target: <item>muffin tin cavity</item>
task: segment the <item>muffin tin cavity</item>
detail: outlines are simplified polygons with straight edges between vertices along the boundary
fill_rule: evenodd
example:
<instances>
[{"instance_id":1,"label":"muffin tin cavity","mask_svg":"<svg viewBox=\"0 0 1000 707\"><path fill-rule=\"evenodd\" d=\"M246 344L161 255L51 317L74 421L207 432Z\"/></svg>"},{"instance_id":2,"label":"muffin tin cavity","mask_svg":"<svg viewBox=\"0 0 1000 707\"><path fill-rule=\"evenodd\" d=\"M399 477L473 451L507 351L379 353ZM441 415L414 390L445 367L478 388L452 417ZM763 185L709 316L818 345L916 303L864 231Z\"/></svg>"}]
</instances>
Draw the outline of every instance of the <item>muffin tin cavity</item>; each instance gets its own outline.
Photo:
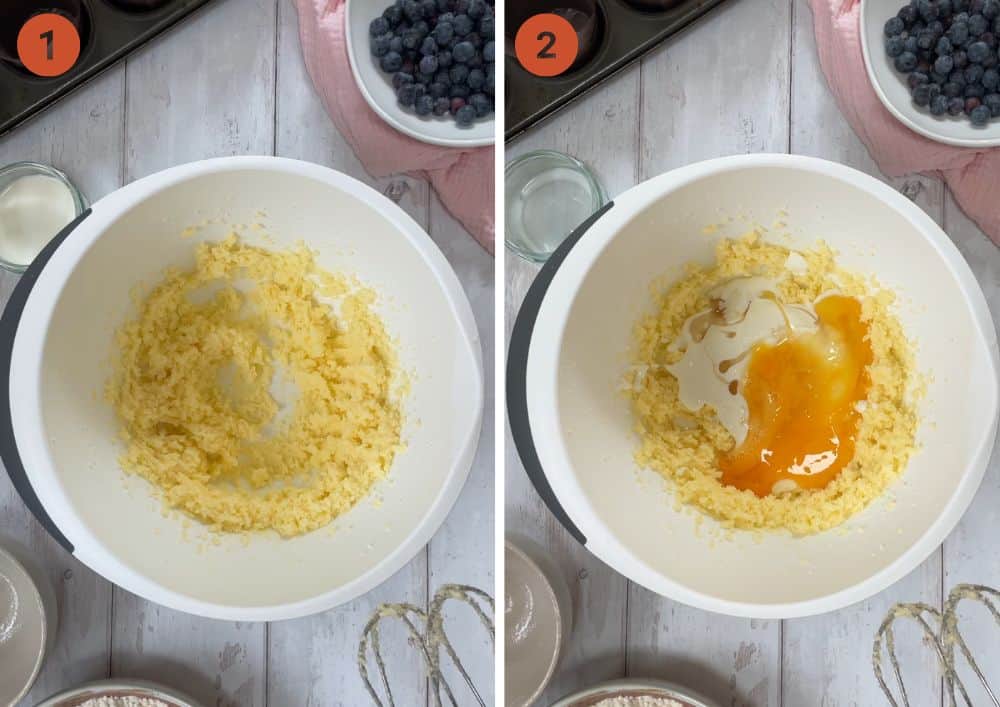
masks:
<instances>
[{"instance_id":1,"label":"muffin tin cavity","mask_svg":"<svg viewBox=\"0 0 1000 707\"><path fill-rule=\"evenodd\" d=\"M80 36L81 50L81 58L86 51L90 42L92 33L92 20L89 8L83 0L45 0L41 2L30 0L3 0L0 9L0 61L6 66L13 69L22 76L40 80L26 69L18 56L17 43L19 32L24 23L36 15L44 13L54 13L64 16L73 24Z\"/></svg>"},{"instance_id":2,"label":"muffin tin cavity","mask_svg":"<svg viewBox=\"0 0 1000 707\"><path fill-rule=\"evenodd\" d=\"M545 3L531 2L524 0L508 0L505 33L509 45L513 42L518 29L524 21L537 14L548 13L557 15L567 20L576 32L578 43L578 53L574 62L564 76L576 71L594 57L604 38L606 27L605 13L602 4L595 0L551 0ZM516 70L523 71L520 66L515 63Z\"/></svg>"}]
</instances>

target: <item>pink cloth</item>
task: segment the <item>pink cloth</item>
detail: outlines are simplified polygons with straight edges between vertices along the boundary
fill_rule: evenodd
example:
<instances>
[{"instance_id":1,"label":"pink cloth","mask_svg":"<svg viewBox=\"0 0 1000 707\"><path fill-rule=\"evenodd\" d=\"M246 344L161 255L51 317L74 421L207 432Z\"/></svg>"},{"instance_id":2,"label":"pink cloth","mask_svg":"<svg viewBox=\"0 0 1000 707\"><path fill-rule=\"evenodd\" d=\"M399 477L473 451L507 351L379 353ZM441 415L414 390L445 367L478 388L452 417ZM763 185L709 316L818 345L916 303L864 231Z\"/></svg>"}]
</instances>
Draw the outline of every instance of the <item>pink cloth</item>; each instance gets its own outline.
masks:
<instances>
[{"instance_id":1,"label":"pink cloth","mask_svg":"<svg viewBox=\"0 0 1000 707\"><path fill-rule=\"evenodd\" d=\"M883 173L893 177L918 172L941 178L947 183L960 207L1000 246L1000 148L975 149L950 146L932 141L910 130L894 118L880 102L869 80L863 59L860 38L860 0L809 0L813 11L815 30L821 66L840 109Z\"/></svg>"},{"instance_id":2,"label":"pink cloth","mask_svg":"<svg viewBox=\"0 0 1000 707\"><path fill-rule=\"evenodd\" d=\"M429 181L445 206L490 254L494 249L494 150L492 146L468 149L448 148L423 143L402 134L383 121L368 105L357 87L350 67L345 38L345 0L293 0L298 10L301 42L306 66L314 84L337 128L349 143L367 171L374 176L383 177L403 172Z\"/></svg>"}]
</instances>

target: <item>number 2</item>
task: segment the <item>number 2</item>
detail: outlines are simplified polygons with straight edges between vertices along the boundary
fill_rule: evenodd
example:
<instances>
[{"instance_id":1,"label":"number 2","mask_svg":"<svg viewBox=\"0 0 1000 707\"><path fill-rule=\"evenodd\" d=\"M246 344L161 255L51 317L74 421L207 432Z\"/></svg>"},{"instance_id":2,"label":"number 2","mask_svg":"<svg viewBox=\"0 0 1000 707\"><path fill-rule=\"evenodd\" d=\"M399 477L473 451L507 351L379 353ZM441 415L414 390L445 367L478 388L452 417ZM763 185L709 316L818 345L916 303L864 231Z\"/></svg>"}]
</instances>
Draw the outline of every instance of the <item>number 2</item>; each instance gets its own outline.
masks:
<instances>
[{"instance_id":1,"label":"number 2","mask_svg":"<svg viewBox=\"0 0 1000 707\"><path fill-rule=\"evenodd\" d=\"M51 29L41 33L40 38L47 42L46 53L47 60L51 61L54 57L54 49L53 45L54 33Z\"/></svg>"},{"instance_id":2,"label":"number 2","mask_svg":"<svg viewBox=\"0 0 1000 707\"><path fill-rule=\"evenodd\" d=\"M543 31L536 36L538 41L548 41L541 49L537 55L538 59L552 59L556 58L556 54L549 51L552 48L556 41L556 37L554 33L549 31Z\"/></svg>"}]
</instances>

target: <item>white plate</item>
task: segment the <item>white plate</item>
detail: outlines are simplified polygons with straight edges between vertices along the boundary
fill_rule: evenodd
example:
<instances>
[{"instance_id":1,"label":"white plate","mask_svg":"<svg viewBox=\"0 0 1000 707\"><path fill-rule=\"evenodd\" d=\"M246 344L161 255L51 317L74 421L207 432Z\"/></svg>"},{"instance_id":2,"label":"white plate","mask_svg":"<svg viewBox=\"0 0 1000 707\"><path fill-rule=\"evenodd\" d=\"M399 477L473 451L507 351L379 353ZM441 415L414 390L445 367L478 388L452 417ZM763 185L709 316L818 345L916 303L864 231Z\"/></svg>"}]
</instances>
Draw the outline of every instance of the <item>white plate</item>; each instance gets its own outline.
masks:
<instances>
[{"instance_id":1,"label":"white plate","mask_svg":"<svg viewBox=\"0 0 1000 707\"><path fill-rule=\"evenodd\" d=\"M466 148L494 144L495 122L493 117L476 120L470 127L459 127L450 116L420 116L399 106L391 82L391 76L381 70L370 51L369 40L369 26L372 20L378 17L393 0L348 0L345 19L348 54L356 83L369 106L388 123L401 132L420 141L437 145Z\"/></svg>"},{"instance_id":2,"label":"white plate","mask_svg":"<svg viewBox=\"0 0 1000 707\"><path fill-rule=\"evenodd\" d=\"M884 26L886 21L897 13L904 4L903 0L861 0L860 32L865 63L870 80L880 100L895 117L912 130L933 140L951 145L981 148L1000 145L1000 120L994 119L985 127L973 127L966 115L954 117L949 115L938 117L931 115L927 109L917 107L912 101L904 75L897 72L884 49Z\"/></svg>"},{"instance_id":3,"label":"white plate","mask_svg":"<svg viewBox=\"0 0 1000 707\"><path fill-rule=\"evenodd\" d=\"M10 553L0 547L0 704L16 704L31 688L40 670L47 650L48 618L41 591L23 565Z\"/></svg>"}]
</instances>

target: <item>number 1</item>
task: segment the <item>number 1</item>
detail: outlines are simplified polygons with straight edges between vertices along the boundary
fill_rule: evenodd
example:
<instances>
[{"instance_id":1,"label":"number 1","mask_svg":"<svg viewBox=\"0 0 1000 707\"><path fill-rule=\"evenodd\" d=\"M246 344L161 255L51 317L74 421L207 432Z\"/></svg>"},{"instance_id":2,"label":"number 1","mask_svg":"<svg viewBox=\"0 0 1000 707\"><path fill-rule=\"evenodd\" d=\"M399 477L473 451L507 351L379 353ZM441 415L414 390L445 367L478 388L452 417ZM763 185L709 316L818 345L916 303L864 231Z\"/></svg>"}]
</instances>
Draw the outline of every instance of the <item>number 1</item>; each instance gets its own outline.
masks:
<instances>
[{"instance_id":1,"label":"number 1","mask_svg":"<svg viewBox=\"0 0 1000 707\"><path fill-rule=\"evenodd\" d=\"M54 33L51 29L40 34L40 38L47 42L46 52L47 58L50 62L54 57L54 49L53 47Z\"/></svg>"}]
</instances>

